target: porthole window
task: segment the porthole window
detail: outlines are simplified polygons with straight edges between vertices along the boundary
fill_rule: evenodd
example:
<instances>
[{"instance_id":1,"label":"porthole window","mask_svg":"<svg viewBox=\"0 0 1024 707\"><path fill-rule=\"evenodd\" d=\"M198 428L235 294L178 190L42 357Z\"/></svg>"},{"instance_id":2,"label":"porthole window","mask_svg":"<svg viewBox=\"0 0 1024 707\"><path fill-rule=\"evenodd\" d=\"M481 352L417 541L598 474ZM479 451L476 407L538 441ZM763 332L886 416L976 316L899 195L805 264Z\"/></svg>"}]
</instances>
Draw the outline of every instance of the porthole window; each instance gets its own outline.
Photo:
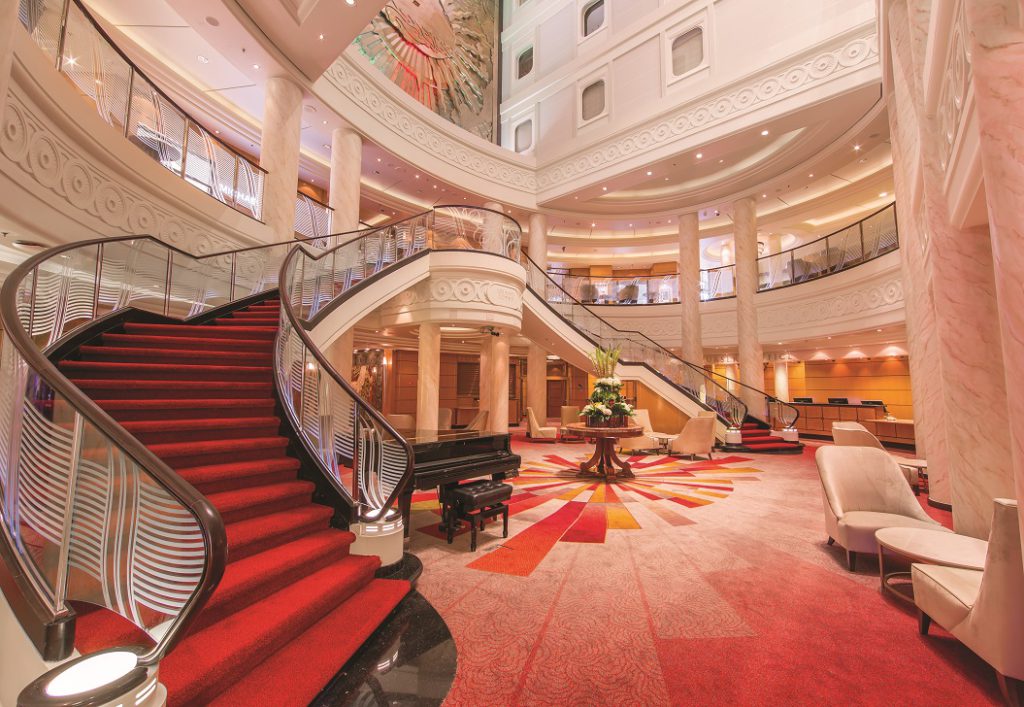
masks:
<instances>
[{"instance_id":1,"label":"porthole window","mask_svg":"<svg viewBox=\"0 0 1024 707\"><path fill-rule=\"evenodd\" d=\"M521 79L530 74L533 68L534 58L534 52L533 47L530 47L519 54L517 61L517 78Z\"/></svg>"},{"instance_id":2,"label":"porthole window","mask_svg":"<svg viewBox=\"0 0 1024 707\"><path fill-rule=\"evenodd\" d=\"M518 125L515 129L514 136L515 150L518 154L529 150L532 146L533 137L532 120L526 120Z\"/></svg>"},{"instance_id":3,"label":"porthole window","mask_svg":"<svg viewBox=\"0 0 1024 707\"><path fill-rule=\"evenodd\" d=\"M596 0L585 7L583 14L583 36L586 37L591 35L603 26L605 19L605 0Z\"/></svg>"},{"instance_id":4,"label":"porthole window","mask_svg":"<svg viewBox=\"0 0 1024 707\"><path fill-rule=\"evenodd\" d=\"M581 99L581 116L584 121L592 119L600 115L604 112L605 104L605 83L602 79L589 85L583 89Z\"/></svg>"},{"instance_id":5,"label":"porthole window","mask_svg":"<svg viewBox=\"0 0 1024 707\"><path fill-rule=\"evenodd\" d=\"M672 62L673 76L680 76L687 73L700 66L703 61L703 34L702 29L698 27L688 31L674 39L671 46Z\"/></svg>"}]
</instances>

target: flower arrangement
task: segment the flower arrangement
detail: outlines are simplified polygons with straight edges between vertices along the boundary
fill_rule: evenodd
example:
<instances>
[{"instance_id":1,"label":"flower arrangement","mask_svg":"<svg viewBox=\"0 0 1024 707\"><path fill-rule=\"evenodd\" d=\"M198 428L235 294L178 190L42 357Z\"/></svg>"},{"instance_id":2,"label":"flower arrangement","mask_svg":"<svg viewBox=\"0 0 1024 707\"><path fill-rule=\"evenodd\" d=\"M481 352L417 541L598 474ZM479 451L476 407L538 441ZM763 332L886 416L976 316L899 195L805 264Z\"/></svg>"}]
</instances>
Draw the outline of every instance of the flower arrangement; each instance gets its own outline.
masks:
<instances>
[{"instance_id":1,"label":"flower arrangement","mask_svg":"<svg viewBox=\"0 0 1024 707\"><path fill-rule=\"evenodd\" d=\"M598 346L589 356L597 379L587 405L581 410L580 416L585 417L589 426L603 426L620 427L625 425L629 417L634 416L634 408L621 396L622 381L614 374L620 355L619 347L606 349Z\"/></svg>"}]
</instances>

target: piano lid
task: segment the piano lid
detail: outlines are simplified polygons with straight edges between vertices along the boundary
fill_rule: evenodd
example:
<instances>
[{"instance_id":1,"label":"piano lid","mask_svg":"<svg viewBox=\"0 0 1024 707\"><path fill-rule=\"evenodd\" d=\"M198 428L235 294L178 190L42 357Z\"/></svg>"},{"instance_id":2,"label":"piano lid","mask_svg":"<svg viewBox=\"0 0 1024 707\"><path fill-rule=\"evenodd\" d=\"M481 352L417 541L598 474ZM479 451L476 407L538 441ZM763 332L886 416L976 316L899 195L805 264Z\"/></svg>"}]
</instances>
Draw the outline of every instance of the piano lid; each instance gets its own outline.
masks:
<instances>
[{"instance_id":1,"label":"piano lid","mask_svg":"<svg viewBox=\"0 0 1024 707\"><path fill-rule=\"evenodd\" d=\"M397 430L410 445L415 446L421 444L432 444L450 442L460 442L498 437L507 437L508 433L482 430L416 430L397 428Z\"/></svg>"}]
</instances>

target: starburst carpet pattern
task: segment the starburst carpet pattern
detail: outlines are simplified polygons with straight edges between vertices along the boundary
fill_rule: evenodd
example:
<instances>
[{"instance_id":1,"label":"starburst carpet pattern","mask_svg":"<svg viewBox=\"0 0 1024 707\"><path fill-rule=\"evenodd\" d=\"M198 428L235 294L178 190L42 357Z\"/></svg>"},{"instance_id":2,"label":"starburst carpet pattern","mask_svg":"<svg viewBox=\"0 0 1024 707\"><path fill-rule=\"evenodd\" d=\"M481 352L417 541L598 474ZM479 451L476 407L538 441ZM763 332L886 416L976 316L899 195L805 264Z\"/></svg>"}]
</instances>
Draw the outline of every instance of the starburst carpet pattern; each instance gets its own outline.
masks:
<instances>
[{"instance_id":1,"label":"starburst carpet pattern","mask_svg":"<svg viewBox=\"0 0 1024 707\"><path fill-rule=\"evenodd\" d=\"M802 455L719 458L711 465L654 457L634 457L637 480L608 486L575 477L574 462L592 449L589 445L515 443L512 449L524 458L512 500L508 540L501 537L500 524L488 524L472 554L465 534L449 546L437 532L436 499L417 495L409 549L425 563L418 587L446 621L458 647L458 671L445 705L912 705L992 705L1001 703L993 671L954 639L933 627L931 636L919 637L912 609L880 595L876 565L867 557L855 574L846 571L841 549L827 546L813 444Z\"/></svg>"}]
</instances>

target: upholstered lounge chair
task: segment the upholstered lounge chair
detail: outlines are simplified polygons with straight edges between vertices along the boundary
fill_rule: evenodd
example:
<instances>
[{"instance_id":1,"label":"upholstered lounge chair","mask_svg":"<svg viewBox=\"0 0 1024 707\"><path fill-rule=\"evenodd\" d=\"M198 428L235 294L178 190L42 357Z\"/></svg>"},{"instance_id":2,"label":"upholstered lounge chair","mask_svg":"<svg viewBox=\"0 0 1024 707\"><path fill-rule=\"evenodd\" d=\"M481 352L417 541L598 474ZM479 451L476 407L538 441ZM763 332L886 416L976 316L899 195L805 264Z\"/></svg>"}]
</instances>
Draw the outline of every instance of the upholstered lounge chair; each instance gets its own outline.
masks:
<instances>
[{"instance_id":1,"label":"upholstered lounge chair","mask_svg":"<svg viewBox=\"0 0 1024 707\"><path fill-rule=\"evenodd\" d=\"M631 424L642 427L644 433L642 436L619 439L620 451L626 452L635 451L650 451L657 450L659 446L658 442L648 435L653 431L648 409L636 409Z\"/></svg>"},{"instance_id":2,"label":"upholstered lounge chair","mask_svg":"<svg viewBox=\"0 0 1024 707\"><path fill-rule=\"evenodd\" d=\"M841 446L855 446L876 448L888 452L876 436L860 423L853 421L838 421L832 423L832 433L835 444ZM909 467L899 467L916 495L919 488L916 470ZM898 463L900 457L894 457Z\"/></svg>"},{"instance_id":3,"label":"upholstered lounge chair","mask_svg":"<svg viewBox=\"0 0 1024 707\"><path fill-rule=\"evenodd\" d=\"M386 418L394 428L401 430L406 430L415 429L415 417L410 414L393 414L395 413L386 415Z\"/></svg>"},{"instance_id":4,"label":"upholstered lounge chair","mask_svg":"<svg viewBox=\"0 0 1024 707\"><path fill-rule=\"evenodd\" d=\"M857 553L877 554L878 548L874 531L887 527L909 527L951 532L926 514L905 482L904 476L893 458L884 451L866 447L822 446L817 450L816 461L823 490L825 521L830 546L835 541L846 550L848 567L854 571Z\"/></svg>"},{"instance_id":5,"label":"upholstered lounge chair","mask_svg":"<svg viewBox=\"0 0 1024 707\"><path fill-rule=\"evenodd\" d=\"M528 437L532 439L551 441L554 442L557 438L557 427L543 427L539 424L532 408L527 406Z\"/></svg>"},{"instance_id":6,"label":"upholstered lounge chair","mask_svg":"<svg viewBox=\"0 0 1024 707\"><path fill-rule=\"evenodd\" d=\"M931 621L938 623L994 668L998 675L999 684L1009 705L1020 705L1024 699L1024 574L1017 501L1008 499L996 499L984 570L980 571L914 563L911 568L915 604L918 608L920 633L927 634Z\"/></svg>"},{"instance_id":7,"label":"upholstered lounge chair","mask_svg":"<svg viewBox=\"0 0 1024 707\"><path fill-rule=\"evenodd\" d=\"M712 457L712 451L715 441L715 417L713 413L709 416L701 415L690 418L685 424L679 435L670 443L670 449L672 453L694 457L698 455L706 455L710 461Z\"/></svg>"},{"instance_id":8,"label":"upholstered lounge chair","mask_svg":"<svg viewBox=\"0 0 1024 707\"><path fill-rule=\"evenodd\" d=\"M452 429L453 412L451 408L443 407L445 408L439 408L438 421L438 430L448 430Z\"/></svg>"},{"instance_id":9,"label":"upholstered lounge chair","mask_svg":"<svg viewBox=\"0 0 1024 707\"><path fill-rule=\"evenodd\" d=\"M580 406L561 406L560 410L561 428L570 424L579 423L583 421L579 415L580 411ZM579 435L561 435L562 442L581 442L585 441Z\"/></svg>"}]
</instances>

